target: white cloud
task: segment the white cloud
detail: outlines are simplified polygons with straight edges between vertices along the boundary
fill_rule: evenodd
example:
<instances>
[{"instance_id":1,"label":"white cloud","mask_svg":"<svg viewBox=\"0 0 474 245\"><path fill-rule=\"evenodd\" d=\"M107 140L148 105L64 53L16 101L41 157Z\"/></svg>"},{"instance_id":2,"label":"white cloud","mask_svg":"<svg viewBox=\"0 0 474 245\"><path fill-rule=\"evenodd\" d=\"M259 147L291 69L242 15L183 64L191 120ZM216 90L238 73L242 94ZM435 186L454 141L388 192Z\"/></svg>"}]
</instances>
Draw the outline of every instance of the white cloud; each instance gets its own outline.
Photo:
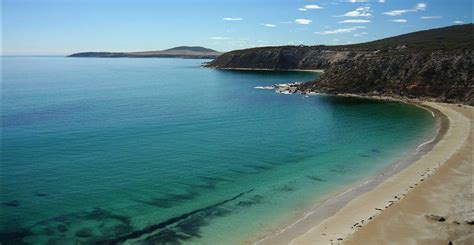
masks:
<instances>
[{"instance_id":1,"label":"white cloud","mask_svg":"<svg viewBox=\"0 0 474 245\"><path fill-rule=\"evenodd\" d=\"M228 21L240 21L244 19L239 17L238 18L230 17L227 17L223 18L223 20Z\"/></svg>"},{"instance_id":2,"label":"white cloud","mask_svg":"<svg viewBox=\"0 0 474 245\"><path fill-rule=\"evenodd\" d=\"M331 41L335 42L339 42L341 40L337 39L334 39Z\"/></svg>"},{"instance_id":3,"label":"white cloud","mask_svg":"<svg viewBox=\"0 0 474 245\"><path fill-rule=\"evenodd\" d=\"M440 19L443 17L441 16L424 16L420 17L420 19Z\"/></svg>"},{"instance_id":4,"label":"white cloud","mask_svg":"<svg viewBox=\"0 0 474 245\"><path fill-rule=\"evenodd\" d=\"M394 10L392 11L382 13L385 15L394 16L399 16L405 13L413 11L414 10Z\"/></svg>"},{"instance_id":5,"label":"white cloud","mask_svg":"<svg viewBox=\"0 0 474 245\"><path fill-rule=\"evenodd\" d=\"M365 32L361 32L353 35L355 36L353 37L360 37L364 35L367 35L369 33Z\"/></svg>"},{"instance_id":6,"label":"white cloud","mask_svg":"<svg viewBox=\"0 0 474 245\"><path fill-rule=\"evenodd\" d=\"M382 13L385 15L394 16L399 16L406 13L411 12L415 12L422 11L426 10L427 6L427 4L425 3L417 3L412 9L394 10Z\"/></svg>"},{"instance_id":7,"label":"white cloud","mask_svg":"<svg viewBox=\"0 0 474 245\"><path fill-rule=\"evenodd\" d=\"M300 8L297 10L302 11L307 11L307 9L305 8Z\"/></svg>"},{"instance_id":8,"label":"white cloud","mask_svg":"<svg viewBox=\"0 0 474 245\"><path fill-rule=\"evenodd\" d=\"M455 24L464 24L464 22L462 21L457 20L452 22Z\"/></svg>"},{"instance_id":9,"label":"white cloud","mask_svg":"<svg viewBox=\"0 0 474 245\"><path fill-rule=\"evenodd\" d=\"M405 19L394 19L389 21L400 23L405 23L408 21Z\"/></svg>"},{"instance_id":10,"label":"white cloud","mask_svg":"<svg viewBox=\"0 0 474 245\"><path fill-rule=\"evenodd\" d=\"M313 5L315 4L311 5L307 5L303 7L306 9L322 9L324 8L318 5Z\"/></svg>"},{"instance_id":11,"label":"white cloud","mask_svg":"<svg viewBox=\"0 0 474 245\"><path fill-rule=\"evenodd\" d=\"M312 21L313 20L305 19L297 19L296 18L295 23L303 25L307 25L311 23Z\"/></svg>"},{"instance_id":12,"label":"white cloud","mask_svg":"<svg viewBox=\"0 0 474 245\"><path fill-rule=\"evenodd\" d=\"M264 26L269 27L275 27L278 25L270 24L264 24Z\"/></svg>"},{"instance_id":13,"label":"white cloud","mask_svg":"<svg viewBox=\"0 0 474 245\"><path fill-rule=\"evenodd\" d=\"M426 10L427 6L427 4L425 3L418 3L415 7L414 9L418 11L422 11Z\"/></svg>"},{"instance_id":14,"label":"white cloud","mask_svg":"<svg viewBox=\"0 0 474 245\"><path fill-rule=\"evenodd\" d=\"M378 0L379 3L385 3L385 0Z\"/></svg>"},{"instance_id":15,"label":"white cloud","mask_svg":"<svg viewBox=\"0 0 474 245\"><path fill-rule=\"evenodd\" d=\"M371 11L372 12L371 8L368 6L364 7L360 7L354 10L355 11L350 11L342 15L342 16L347 17L372 17Z\"/></svg>"},{"instance_id":16,"label":"white cloud","mask_svg":"<svg viewBox=\"0 0 474 245\"><path fill-rule=\"evenodd\" d=\"M231 38L227 37L220 37L216 36L218 37L211 37L212 40L228 40Z\"/></svg>"},{"instance_id":17,"label":"white cloud","mask_svg":"<svg viewBox=\"0 0 474 245\"><path fill-rule=\"evenodd\" d=\"M334 34L349 33L356 30L360 29L364 29L367 27L363 26L357 26L355 27L347 28L343 28L329 31L319 32L315 32L315 34L325 35Z\"/></svg>"},{"instance_id":18,"label":"white cloud","mask_svg":"<svg viewBox=\"0 0 474 245\"><path fill-rule=\"evenodd\" d=\"M371 22L370 20L358 19L347 19L349 20L345 20L338 22L341 23L367 23Z\"/></svg>"}]
</instances>

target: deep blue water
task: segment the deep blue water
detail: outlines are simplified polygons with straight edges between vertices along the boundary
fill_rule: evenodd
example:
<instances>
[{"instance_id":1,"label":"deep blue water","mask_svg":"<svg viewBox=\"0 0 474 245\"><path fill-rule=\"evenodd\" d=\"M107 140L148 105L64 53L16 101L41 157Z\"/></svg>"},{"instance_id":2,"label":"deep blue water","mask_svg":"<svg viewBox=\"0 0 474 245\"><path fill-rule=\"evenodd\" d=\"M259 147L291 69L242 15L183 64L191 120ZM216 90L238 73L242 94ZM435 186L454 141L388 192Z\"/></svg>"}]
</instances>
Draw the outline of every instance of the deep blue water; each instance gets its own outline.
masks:
<instances>
[{"instance_id":1,"label":"deep blue water","mask_svg":"<svg viewBox=\"0 0 474 245\"><path fill-rule=\"evenodd\" d=\"M38 57L3 57L2 124L0 215L2 240L42 243L87 242L108 240L134 242L220 244L238 243L265 232L296 216L319 197L376 173L411 150L433 132L435 121L429 112L411 105L324 96L281 95L270 91L253 89L255 86L315 79L318 74L306 72L241 72L206 69L199 66L204 60L162 59L126 59Z\"/></svg>"}]
</instances>

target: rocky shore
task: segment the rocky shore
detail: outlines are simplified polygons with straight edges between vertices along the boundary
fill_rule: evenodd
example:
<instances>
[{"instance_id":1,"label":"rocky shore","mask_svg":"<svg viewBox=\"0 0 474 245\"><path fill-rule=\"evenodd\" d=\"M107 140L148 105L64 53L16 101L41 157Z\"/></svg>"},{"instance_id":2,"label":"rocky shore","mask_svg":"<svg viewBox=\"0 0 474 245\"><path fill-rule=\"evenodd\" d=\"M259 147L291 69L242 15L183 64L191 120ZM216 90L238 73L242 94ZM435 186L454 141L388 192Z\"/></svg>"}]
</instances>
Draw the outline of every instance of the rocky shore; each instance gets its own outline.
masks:
<instances>
[{"instance_id":1,"label":"rocky shore","mask_svg":"<svg viewBox=\"0 0 474 245\"><path fill-rule=\"evenodd\" d=\"M258 89L271 90L275 90L275 92L285 94L291 94L300 93L299 87L303 84L300 82L294 82L292 83L287 83L277 84L266 86L258 86L254 88Z\"/></svg>"},{"instance_id":2,"label":"rocky shore","mask_svg":"<svg viewBox=\"0 0 474 245\"><path fill-rule=\"evenodd\" d=\"M325 69L318 81L309 81L288 92L336 94L353 94L365 96L390 97L405 99L413 99L474 105L474 76L472 67L474 54L474 24L466 24L412 33L361 44L338 46L294 46L266 47L232 51L221 55L204 66L222 69L242 69L251 70L255 69L272 70L314 70Z\"/></svg>"}]
</instances>

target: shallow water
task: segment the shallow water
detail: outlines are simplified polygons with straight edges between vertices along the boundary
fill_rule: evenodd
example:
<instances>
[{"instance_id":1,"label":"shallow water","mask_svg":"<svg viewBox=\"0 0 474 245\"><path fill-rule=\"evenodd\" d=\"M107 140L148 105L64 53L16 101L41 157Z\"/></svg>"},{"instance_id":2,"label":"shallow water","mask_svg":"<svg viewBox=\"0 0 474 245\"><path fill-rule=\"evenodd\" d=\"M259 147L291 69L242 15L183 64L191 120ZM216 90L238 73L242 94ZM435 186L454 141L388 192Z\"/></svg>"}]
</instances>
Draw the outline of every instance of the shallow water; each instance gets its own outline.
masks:
<instances>
[{"instance_id":1,"label":"shallow water","mask_svg":"<svg viewBox=\"0 0 474 245\"><path fill-rule=\"evenodd\" d=\"M306 72L274 72L222 71L198 67L205 60L73 58L47 57L3 57L3 63L1 199L1 241L50 242L98 241L214 244L239 243L265 232L297 214L317 199L342 186L349 185L382 169L422 142L434 132L435 120L429 112L411 105L358 99L318 96L284 95L252 87L292 81L313 80L318 74Z\"/></svg>"}]
</instances>

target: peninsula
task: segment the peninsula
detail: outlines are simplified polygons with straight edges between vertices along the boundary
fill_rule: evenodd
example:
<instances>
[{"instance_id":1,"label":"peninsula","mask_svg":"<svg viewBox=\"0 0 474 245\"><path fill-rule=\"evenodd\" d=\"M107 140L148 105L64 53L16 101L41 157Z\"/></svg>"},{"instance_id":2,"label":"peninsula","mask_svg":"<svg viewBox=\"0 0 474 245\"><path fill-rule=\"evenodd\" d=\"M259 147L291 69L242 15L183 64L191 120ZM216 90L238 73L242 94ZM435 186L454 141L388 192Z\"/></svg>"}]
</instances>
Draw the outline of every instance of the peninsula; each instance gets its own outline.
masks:
<instances>
[{"instance_id":1,"label":"peninsula","mask_svg":"<svg viewBox=\"0 0 474 245\"><path fill-rule=\"evenodd\" d=\"M324 71L319 80L305 83L300 86L299 91L307 93L312 92L330 94L354 94L368 96L385 96L401 98L432 100L436 101L474 105L474 85L472 65L474 54L473 24L465 24L411 33L360 44L333 46L291 46L263 47L232 51L221 55L204 66L223 69L299 70L314 70L323 69Z\"/></svg>"},{"instance_id":2,"label":"peninsula","mask_svg":"<svg viewBox=\"0 0 474 245\"><path fill-rule=\"evenodd\" d=\"M215 50L202 47L198 46L180 46L169 49L160 51L152 51L130 52L85 52L77 53L67 56L70 57L80 57L91 58L91 57L98 58L96 57L103 58L178 58L201 59L213 59L220 55L221 53Z\"/></svg>"}]
</instances>

